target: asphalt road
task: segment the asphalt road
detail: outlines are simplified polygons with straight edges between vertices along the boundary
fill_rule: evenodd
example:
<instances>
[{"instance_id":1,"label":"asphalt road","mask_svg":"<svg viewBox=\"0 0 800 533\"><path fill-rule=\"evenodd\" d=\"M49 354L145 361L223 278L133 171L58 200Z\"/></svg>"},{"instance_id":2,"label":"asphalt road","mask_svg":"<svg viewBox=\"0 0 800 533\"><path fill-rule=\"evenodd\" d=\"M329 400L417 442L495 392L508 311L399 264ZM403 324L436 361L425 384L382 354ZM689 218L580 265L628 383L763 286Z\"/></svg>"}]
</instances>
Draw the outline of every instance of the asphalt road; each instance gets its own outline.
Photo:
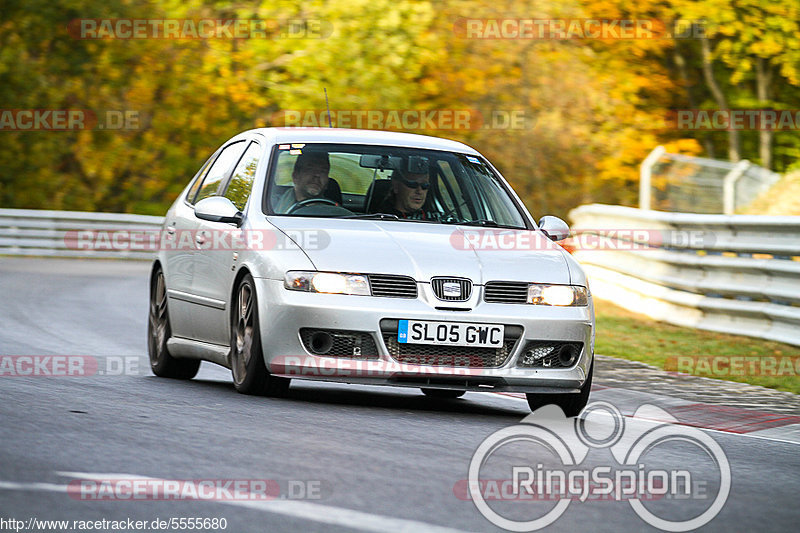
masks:
<instances>
[{"instance_id":1,"label":"asphalt road","mask_svg":"<svg viewBox=\"0 0 800 533\"><path fill-rule=\"evenodd\" d=\"M85 356L106 372L87 376L19 376L0 371L0 530L14 529L7 520L22 520L25 531L30 519L70 521L62 530L86 530L72 521L145 520L152 531L152 520L179 517L225 518L227 531L421 531L425 530L500 531L461 492L473 454L485 438L530 414L526 403L517 397L473 392L457 400L432 400L411 389L363 387L294 381L287 400L238 395L226 369L205 362L197 379L183 382L153 377L146 364L147 263L137 262L0 258L0 354L7 361L19 361L8 356ZM714 431L703 432L719 445L731 467L731 492L718 514L703 529L711 531L796 531L800 516L796 498L800 487L800 444ZM68 488L89 481L129 480L161 480L268 480L281 491L274 500L111 499L95 502ZM646 453L648 468L686 469L698 485L688 499L663 498L645 505L655 514L670 520L687 520L708 508L723 478L711 457L686 442L668 442ZM545 530L598 531L658 530L636 514L628 501L575 501ZM555 456L542 447L519 441L491 456L481 473L482 479L507 479L512 465L555 465ZM492 502L498 514L519 520L538 518L554 506L554 502ZM608 448L597 447L581 463L582 468L616 467ZM615 430L612 417L595 416L587 426L599 442ZM626 417L626 427L648 429L653 425Z\"/></svg>"}]
</instances>

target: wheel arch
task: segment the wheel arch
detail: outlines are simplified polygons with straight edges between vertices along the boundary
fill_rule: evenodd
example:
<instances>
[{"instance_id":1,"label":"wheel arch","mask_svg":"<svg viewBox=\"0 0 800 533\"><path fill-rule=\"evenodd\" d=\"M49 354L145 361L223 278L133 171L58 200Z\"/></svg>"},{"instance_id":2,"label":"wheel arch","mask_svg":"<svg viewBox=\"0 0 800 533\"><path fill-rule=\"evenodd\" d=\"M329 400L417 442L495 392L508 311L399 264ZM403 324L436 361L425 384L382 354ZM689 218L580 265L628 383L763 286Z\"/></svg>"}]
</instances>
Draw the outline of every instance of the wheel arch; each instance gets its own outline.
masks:
<instances>
[{"instance_id":1,"label":"wheel arch","mask_svg":"<svg viewBox=\"0 0 800 533\"><path fill-rule=\"evenodd\" d=\"M252 273L250 269L247 265L243 265L237 272L232 283L229 294L229 323L232 323L234 310L234 302L239 284L244 277L249 274L252 278ZM252 290L256 290L255 284Z\"/></svg>"},{"instance_id":2,"label":"wheel arch","mask_svg":"<svg viewBox=\"0 0 800 533\"><path fill-rule=\"evenodd\" d=\"M160 269L163 273L164 270L161 264L161 263L160 259L156 258L153 262L150 273L150 283L152 284L153 281L157 271Z\"/></svg>"}]
</instances>

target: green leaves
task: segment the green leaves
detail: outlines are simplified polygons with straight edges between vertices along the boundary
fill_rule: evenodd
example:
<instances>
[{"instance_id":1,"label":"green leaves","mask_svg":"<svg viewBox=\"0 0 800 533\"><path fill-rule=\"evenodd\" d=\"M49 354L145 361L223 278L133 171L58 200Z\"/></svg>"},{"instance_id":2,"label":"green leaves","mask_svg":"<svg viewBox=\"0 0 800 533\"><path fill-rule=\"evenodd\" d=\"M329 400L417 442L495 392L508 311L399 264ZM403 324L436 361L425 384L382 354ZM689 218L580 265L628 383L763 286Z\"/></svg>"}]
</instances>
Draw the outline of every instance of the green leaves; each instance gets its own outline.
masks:
<instances>
[{"instance_id":1,"label":"green leaves","mask_svg":"<svg viewBox=\"0 0 800 533\"><path fill-rule=\"evenodd\" d=\"M101 3L84 0L7 0L0 26L0 98L4 109L87 109L105 117L108 111L136 112L139 120L137 128L0 132L0 201L4 206L162 213L211 152L234 133L255 127L272 126L279 111L325 111L325 88L333 111L469 110L484 120L469 129L417 131L466 141L486 154L512 182L535 213L561 214L581 202L635 203L639 161L658 143L666 143L697 154L700 145L726 154L727 133L680 131L668 128L669 109L717 106L702 72L699 39L466 39L455 26L460 19L656 19L668 25L677 20L701 22L709 40L712 71L729 106L800 108L800 6L796 0L640 0L547 0L524 6L512 0L354 0L264 1L251 5L212 0L111 0ZM67 30L71 20L95 18L268 21L275 32L263 39L78 39ZM775 155L774 167L780 170L796 161L800 143L796 132L779 132L769 139ZM765 149L757 131L741 133L741 156L758 161ZM512 124L510 115L525 119Z\"/></svg>"}]
</instances>

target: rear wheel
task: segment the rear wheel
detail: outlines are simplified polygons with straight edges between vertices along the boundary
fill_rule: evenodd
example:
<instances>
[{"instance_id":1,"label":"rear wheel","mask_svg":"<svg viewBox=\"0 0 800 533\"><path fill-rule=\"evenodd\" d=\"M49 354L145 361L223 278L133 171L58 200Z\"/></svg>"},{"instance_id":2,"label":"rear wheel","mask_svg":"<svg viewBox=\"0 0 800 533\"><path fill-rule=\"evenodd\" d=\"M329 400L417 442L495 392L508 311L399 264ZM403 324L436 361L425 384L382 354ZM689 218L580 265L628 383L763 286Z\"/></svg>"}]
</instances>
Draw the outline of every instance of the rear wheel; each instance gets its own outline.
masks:
<instances>
[{"instance_id":1,"label":"rear wheel","mask_svg":"<svg viewBox=\"0 0 800 533\"><path fill-rule=\"evenodd\" d=\"M233 303L233 311L231 317L231 366L234 384L237 391L246 394L274 396L285 396L291 380L270 375L265 365L261 343L257 300L254 281L251 275L246 274L239 283Z\"/></svg>"},{"instance_id":2,"label":"rear wheel","mask_svg":"<svg viewBox=\"0 0 800 533\"><path fill-rule=\"evenodd\" d=\"M427 396L435 398L446 399L453 399L458 398L464 395L466 391L457 390L443 389L439 389L421 388L421 391Z\"/></svg>"},{"instance_id":3,"label":"rear wheel","mask_svg":"<svg viewBox=\"0 0 800 533\"><path fill-rule=\"evenodd\" d=\"M592 384L594 360L592 363L589 373L585 382L579 393L555 394L544 394L526 393L526 397L531 410L535 411L539 408L550 404L554 404L560 407L564 412L567 417L574 417L580 414L587 404Z\"/></svg>"},{"instance_id":4,"label":"rear wheel","mask_svg":"<svg viewBox=\"0 0 800 533\"><path fill-rule=\"evenodd\" d=\"M169 353L167 346L167 342L171 335L171 331L167 306L167 295L163 272L160 267L155 272L151 280L148 328L148 350L151 369L156 376L179 379L190 379L196 375L199 369L201 361L194 359L180 359L172 357Z\"/></svg>"}]
</instances>

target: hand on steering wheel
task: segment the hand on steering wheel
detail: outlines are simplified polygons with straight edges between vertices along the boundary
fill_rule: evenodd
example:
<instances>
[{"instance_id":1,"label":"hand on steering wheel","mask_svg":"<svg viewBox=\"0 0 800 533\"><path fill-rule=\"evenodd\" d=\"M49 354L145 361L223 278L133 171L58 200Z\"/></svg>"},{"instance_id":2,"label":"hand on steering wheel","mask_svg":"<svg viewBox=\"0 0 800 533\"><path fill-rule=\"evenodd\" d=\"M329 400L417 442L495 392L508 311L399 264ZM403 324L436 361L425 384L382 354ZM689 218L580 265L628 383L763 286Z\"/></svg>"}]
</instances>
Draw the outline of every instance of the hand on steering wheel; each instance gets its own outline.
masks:
<instances>
[{"instance_id":1,"label":"hand on steering wheel","mask_svg":"<svg viewBox=\"0 0 800 533\"><path fill-rule=\"evenodd\" d=\"M335 206L339 205L334 201L326 198L318 197L316 198L311 198L296 202L287 210L285 214L291 214L297 210L308 205L315 203L323 203Z\"/></svg>"}]
</instances>

